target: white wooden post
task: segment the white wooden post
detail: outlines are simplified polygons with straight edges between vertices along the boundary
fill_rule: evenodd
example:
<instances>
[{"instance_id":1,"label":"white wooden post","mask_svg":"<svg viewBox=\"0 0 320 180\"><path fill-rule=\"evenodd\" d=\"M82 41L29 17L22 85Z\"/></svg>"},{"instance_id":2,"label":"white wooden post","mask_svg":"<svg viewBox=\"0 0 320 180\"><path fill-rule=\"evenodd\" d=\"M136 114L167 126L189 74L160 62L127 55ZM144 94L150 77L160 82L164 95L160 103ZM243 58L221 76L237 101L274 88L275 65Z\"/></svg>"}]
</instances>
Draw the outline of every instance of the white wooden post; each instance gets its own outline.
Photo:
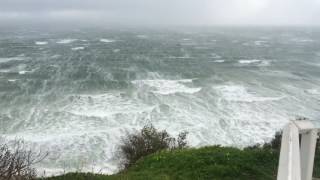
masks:
<instances>
[{"instance_id":1,"label":"white wooden post","mask_svg":"<svg viewBox=\"0 0 320 180\"><path fill-rule=\"evenodd\" d=\"M300 160L299 141L299 131L297 127L293 123L289 123L284 129L282 135L281 147L279 163L277 180L301 180Z\"/></svg>"},{"instance_id":2,"label":"white wooden post","mask_svg":"<svg viewBox=\"0 0 320 180\"><path fill-rule=\"evenodd\" d=\"M317 135L317 130L312 130L307 133L302 134L301 141L301 155L300 153L301 161L301 179L304 180L311 180L312 178L313 168L315 152L316 147Z\"/></svg>"},{"instance_id":3,"label":"white wooden post","mask_svg":"<svg viewBox=\"0 0 320 180\"><path fill-rule=\"evenodd\" d=\"M310 121L304 120L299 121L293 121L286 125L283 131L282 136L280 156L278 169L278 173L277 180L311 180L312 178L313 167L317 135L318 131ZM299 134L301 134L301 143L299 143Z\"/></svg>"}]
</instances>

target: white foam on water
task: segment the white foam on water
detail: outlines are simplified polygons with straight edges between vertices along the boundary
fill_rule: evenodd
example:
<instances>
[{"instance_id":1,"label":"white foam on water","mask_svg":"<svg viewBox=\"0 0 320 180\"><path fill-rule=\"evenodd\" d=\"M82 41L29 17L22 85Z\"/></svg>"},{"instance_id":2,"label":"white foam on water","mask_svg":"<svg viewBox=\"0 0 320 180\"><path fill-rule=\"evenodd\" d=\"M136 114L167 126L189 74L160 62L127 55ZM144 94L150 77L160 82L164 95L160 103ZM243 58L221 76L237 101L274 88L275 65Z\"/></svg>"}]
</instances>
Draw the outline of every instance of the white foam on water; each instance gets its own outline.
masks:
<instances>
[{"instance_id":1,"label":"white foam on water","mask_svg":"<svg viewBox=\"0 0 320 180\"><path fill-rule=\"evenodd\" d=\"M251 60L239 60L238 62L241 64L249 64L261 62L263 60L253 59Z\"/></svg>"},{"instance_id":2,"label":"white foam on water","mask_svg":"<svg viewBox=\"0 0 320 180\"><path fill-rule=\"evenodd\" d=\"M285 97L268 97L260 96L253 92L250 93L246 87L239 85L220 85L218 86L214 86L213 89L217 91L218 94L226 100L228 101L245 102L254 102L273 101L277 101L282 99Z\"/></svg>"},{"instance_id":3,"label":"white foam on water","mask_svg":"<svg viewBox=\"0 0 320 180\"><path fill-rule=\"evenodd\" d=\"M77 115L92 117L99 117L101 118L106 117L110 117L119 114L123 113L132 114L141 113L146 111L150 111L153 107L148 106L132 100L133 99L123 98L120 93L104 93L106 94L88 95L80 95L72 96L72 103L71 103L64 107L64 111Z\"/></svg>"},{"instance_id":4,"label":"white foam on water","mask_svg":"<svg viewBox=\"0 0 320 180\"><path fill-rule=\"evenodd\" d=\"M320 95L320 90L316 89L308 89L304 91L312 95Z\"/></svg>"},{"instance_id":5,"label":"white foam on water","mask_svg":"<svg viewBox=\"0 0 320 180\"><path fill-rule=\"evenodd\" d=\"M221 56L215 53L211 53L211 57L209 58L220 59L221 57Z\"/></svg>"},{"instance_id":6,"label":"white foam on water","mask_svg":"<svg viewBox=\"0 0 320 180\"><path fill-rule=\"evenodd\" d=\"M62 57L60 54L56 54L49 57L52 59L56 59Z\"/></svg>"},{"instance_id":7,"label":"white foam on water","mask_svg":"<svg viewBox=\"0 0 320 180\"><path fill-rule=\"evenodd\" d=\"M120 49L114 49L113 52L116 53L120 52Z\"/></svg>"},{"instance_id":8,"label":"white foam on water","mask_svg":"<svg viewBox=\"0 0 320 180\"><path fill-rule=\"evenodd\" d=\"M15 82L19 79L8 79L8 82Z\"/></svg>"},{"instance_id":9,"label":"white foam on water","mask_svg":"<svg viewBox=\"0 0 320 180\"><path fill-rule=\"evenodd\" d=\"M91 167L95 167L93 172L97 172L101 169L105 173L113 173L117 171L118 160L114 159L117 146L126 133L141 129L141 127L149 122L153 123L157 129L165 129L173 136L184 130L189 132L187 139L190 146L201 146L217 144L237 146L241 147L264 141L266 137L271 137L276 129L283 120L281 116L275 111L271 113L273 109L268 104L273 97L264 97L251 92L245 86L234 84L225 84L208 88L204 90L188 87L193 84L194 79L187 79L169 80L156 73L149 73L147 77L162 78L158 79L137 80L132 82L135 86L137 91L131 95L121 92L107 92L99 94L72 94L64 98L62 105L58 103L50 108L43 107L35 108L27 120L33 120L37 123L21 132L5 137L13 139L20 136L30 143L36 149L47 149L51 152L48 161L41 165L48 175L61 173L61 169L66 169L66 172L75 171L77 166L84 165L81 170L85 172L92 172ZM154 92L156 97L149 102L148 91ZM69 167L63 168L65 163L71 163ZM251 98L251 102L247 100L243 103L244 99ZM191 93L199 92L196 97ZM183 97L175 93L184 93ZM229 95L240 92L238 95ZM169 94L172 96L162 96ZM258 102L258 107L254 104Z\"/></svg>"},{"instance_id":10,"label":"white foam on water","mask_svg":"<svg viewBox=\"0 0 320 180\"><path fill-rule=\"evenodd\" d=\"M36 41L35 44L38 45L47 45L49 43L46 41Z\"/></svg>"},{"instance_id":11,"label":"white foam on water","mask_svg":"<svg viewBox=\"0 0 320 180\"><path fill-rule=\"evenodd\" d=\"M86 48L82 47L75 47L71 48L71 50L76 51L80 50L84 50Z\"/></svg>"},{"instance_id":12,"label":"white foam on water","mask_svg":"<svg viewBox=\"0 0 320 180\"><path fill-rule=\"evenodd\" d=\"M142 39L147 39L149 37L146 35L140 34L142 35L138 35L135 37Z\"/></svg>"},{"instance_id":13,"label":"white foam on water","mask_svg":"<svg viewBox=\"0 0 320 180\"><path fill-rule=\"evenodd\" d=\"M159 94L166 95L178 93L182 93L193 94L198 92L203 88L199 87L189 87L184 84L188 83L192 83L192 79L171 80L162 79L155 79L151 80L138 80L132 81L133 84L139 87L143 86L147 86L150 87L152 92Z\"/></svg>"},{"instance_id":14,"label":"white foam on water","mask_svg":"<svg viewBox=\"0 0 320 180\"><path fill-rule=\"evenodd\" d=\"M76 39L62 39L60 40L59 40L55 43L62 44L67 44L72 43L78 40Z\"/></svg>"},{"instance_id":15,"label":"white foam on water","mask_svg":"<svg viewBox=\"0 0 320 180\"><path fill-rule=\"evenodd\" d=\"M269 66L271 62L271 60L267 60L253 59L242 59L237 61L239 62L238 63L242 65L247 65L262 66Z\"/></svg>"},{"instance_id":16,"label":"white foam on water","mask_svg":"<svg viewBox=\"0 0 320 180\"><path fill-rule=\"evenodd\" d=\"M187 54L184 56L170 56L167 58L172 59L188 59L193 58L189 55Z\"/></svg>"},{"instance_id":17,"label":"white foam on water","mask_svg":"<svg viewBox=\"0 0 320 180\"><path fill-rule=\"evenodd\" d=\"M225 60L215 60L212 62L221 63L225 62Z\"/></svg>"},{"instance_id":18,"label":"white foam on water","mask_svg":"<svg viewBox=\"0 0 320 180\"><path fill-rule=\"evenodd\" d=\"M21 70L23 71L19 71L18 74L23 75L28 73L32 73L34 71Z\"/></svg>"},{"instance_id":19,"label":"white foam on water","mask_svg":"<svg viewBox=\"0 0 320 180\"><path fill-rule=\"evenodd\" d=\"M16 57L12 57L0 58L0 63L5 63L11 61L22 61L27 59L27 58L22 56L18 56Z\"/></svg>"},{"instance_id":20,"label":"white foam on water","mask_svg":"<svg viewBox=\"0 0 320 180\"><path fill-rule=\"evenodd\" d=\"M265 44L268 43L268 41L260 40L256 41L254 41L254 44L257 46L267 45Z\"/></svg>"},{"instance_id":21,"label":"white foam on water","mask_svg":"<svg viewBox=\"0 0 320 180\"><path fill-rule=\"evenodd\" d=\"M109 39L102 38L101 40L100 38L100 42L109 43L115 42L117 40Z\"/></svg>"},{"instance_id":22,"label":"white foam on water","mask_svg":"<svg viewBox=\"0 0 320 180\"><path fill-rule=\"evenodd\" d=\"M315 41L313 39L305 38L294 38L290 40L298 43L311 43Z\"/></svg>"}]
</instances>

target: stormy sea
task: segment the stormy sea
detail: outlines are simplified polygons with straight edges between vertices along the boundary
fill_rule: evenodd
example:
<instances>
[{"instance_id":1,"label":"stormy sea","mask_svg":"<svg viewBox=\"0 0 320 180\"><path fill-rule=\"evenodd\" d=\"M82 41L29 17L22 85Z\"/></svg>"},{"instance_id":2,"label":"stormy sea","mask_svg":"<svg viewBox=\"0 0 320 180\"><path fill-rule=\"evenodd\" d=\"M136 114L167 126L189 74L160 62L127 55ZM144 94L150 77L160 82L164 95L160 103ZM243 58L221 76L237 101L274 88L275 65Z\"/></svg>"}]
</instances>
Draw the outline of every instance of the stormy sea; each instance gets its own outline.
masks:
<instances>
[{"instance_id":1,"label":"stormy sea","mask_svg":"<svg viewBox=\"0 0 320 180\"><path fill-rule=\"evenodd\" d=\"M74 170L113 173L118 169L117 152L118 146L125 134L140 130L144 125L152 123L157 129L165 129L173 136L182 131L188 131L188 144L193 147L218 144L239 147L270 141L274 134L288 121L301 116L317 121L320 116L320 29L308 27L244 27L240 28L222 27L195 28L191 27L171 28L82 28L74 29L0 28L0 135L7 143L21 137L31 149L49 152L48 157L38 165L38 170L53 174Z\"/></svg>"}]
</instances>

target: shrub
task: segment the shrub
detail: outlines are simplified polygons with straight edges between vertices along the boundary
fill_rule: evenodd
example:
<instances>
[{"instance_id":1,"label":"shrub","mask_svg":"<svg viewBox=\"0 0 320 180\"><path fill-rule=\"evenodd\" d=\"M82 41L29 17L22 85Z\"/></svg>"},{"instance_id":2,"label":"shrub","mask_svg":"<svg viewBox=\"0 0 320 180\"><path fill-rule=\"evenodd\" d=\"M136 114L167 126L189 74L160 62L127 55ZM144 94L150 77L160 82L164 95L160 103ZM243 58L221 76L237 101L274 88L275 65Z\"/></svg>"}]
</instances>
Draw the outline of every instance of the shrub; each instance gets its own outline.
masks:
<instances>
[{"instance_id":1,"label":"shrub","mask_svg":"<svg viewBox=\"0 0 320 180\"><path fill-rule=\"evenodd\" d=\"M135 133L131 134L127 134L122 141L122 145L120 145L120 153L123 159L122 163L122 168L126 169L132 165L138 160L142 157L146 156L153 153L163 150L169 150L186 148L187 144L186 140L187 132L183 132L179 134L177 139L169 135L165 130L159 131L152 125L147 125L142 128L140 132Z\"/></svg>"},{"instance_id":2,"label":"shrub","mask_svg":"<svg viewBox=\"0 0 320 180\"><path fill-rule=\"evenodd\" d=\"M268 143L266 143L262 145L259 144L245 148L246 149L258 149L271 150L279 153L280 155L281 144L282 136L282 132L278 132L274 135L276 136ZM318 138L317 141L315 155L314 161L314 165L313 176L316 177L320 177L320 138ZM320 133L319 132L318 137L320 137Z\"/></svg>"},{"instance_id":3,"label":"shrub","mask_svg":"<svg viewBox=\"0 0 320 180\"><path fill-rule=\"evenodd\" d=\"M16 140L11 148L2 141L1 143L0 141L0 179L7 180L28 180L35 179L36 175L36 171L33 167L33 165L43 160L47 155L40 152L38 153L34 153L33 151L25 149L24 142L21 140Z\"/></svg>"}]
</instances>

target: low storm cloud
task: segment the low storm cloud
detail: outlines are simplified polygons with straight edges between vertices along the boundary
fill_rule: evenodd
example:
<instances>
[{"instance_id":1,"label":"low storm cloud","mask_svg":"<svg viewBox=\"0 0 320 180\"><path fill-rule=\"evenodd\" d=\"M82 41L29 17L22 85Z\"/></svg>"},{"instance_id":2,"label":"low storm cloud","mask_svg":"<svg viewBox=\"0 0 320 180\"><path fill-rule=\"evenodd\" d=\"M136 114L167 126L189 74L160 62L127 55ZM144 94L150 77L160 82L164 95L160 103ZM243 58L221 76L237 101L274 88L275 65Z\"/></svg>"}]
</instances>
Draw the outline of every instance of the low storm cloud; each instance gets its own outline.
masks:
<instances>
[{"instance_id":1,"label":"low storm cloud","mask_svg":"<svg viewBox=\"0 0 320 180\"><path fill-rule=\"evenodd\" d=\"M185 25L320 25L320 0L308 0L304 1L300 0L226 0L66 0L62 1L52 0L0 0L0 23L8 22L23 21L27 22L46 21L48 22L53 21L102 23L143 24Z\"/></svg>"}]
</instances>

